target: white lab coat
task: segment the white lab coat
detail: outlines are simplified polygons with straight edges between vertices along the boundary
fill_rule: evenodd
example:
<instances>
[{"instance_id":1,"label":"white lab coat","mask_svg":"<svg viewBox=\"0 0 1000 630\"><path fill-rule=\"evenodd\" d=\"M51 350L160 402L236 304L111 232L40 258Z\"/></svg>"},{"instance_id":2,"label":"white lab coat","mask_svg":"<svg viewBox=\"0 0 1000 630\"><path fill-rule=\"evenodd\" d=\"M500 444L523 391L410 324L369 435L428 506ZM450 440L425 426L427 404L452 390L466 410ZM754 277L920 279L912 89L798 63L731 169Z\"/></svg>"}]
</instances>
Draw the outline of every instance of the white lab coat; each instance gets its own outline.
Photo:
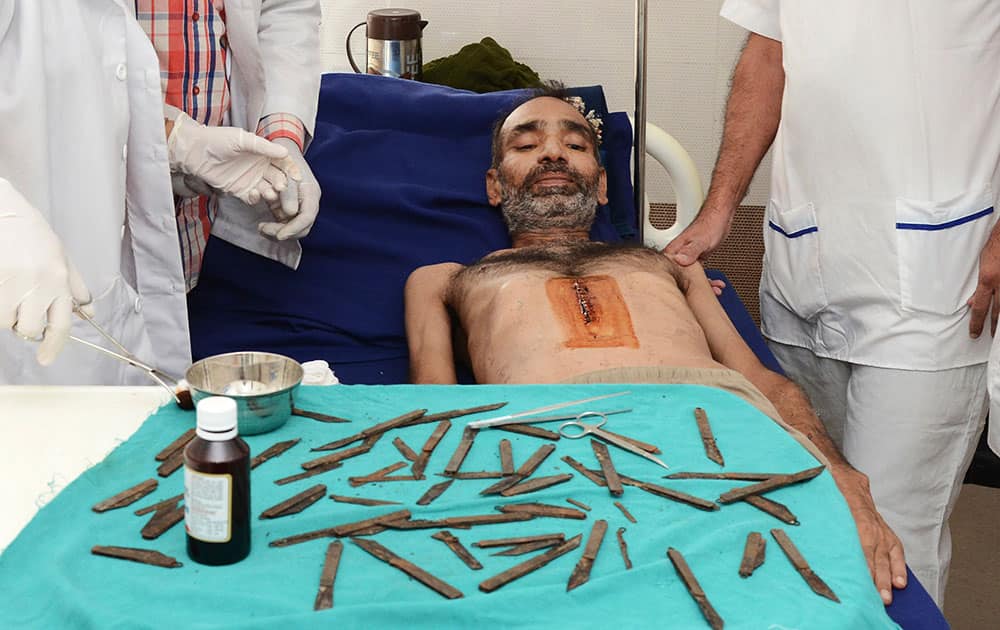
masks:
<instances>
[{"instance_id":1,"label":"white lab coat","mask_svg":"<svg viewBox=\"0 0 1000 630\"><path fill-rule=\"evenodd\" d=\"M996 206L1000 176L1000 0L726 0L721 15L752 31L783 42L785 83L780 129L774 142L771 193L764 227L766 252L760 292L763 330L771 340L811 349L818 356L878 367L915 370L939 370L986 362L990 346L989 334L970 340L968 301L976 285L979 253L997 219Z\"/></svg>"},{"instance_id":2,"label":"white lab coat","mask_svg":"<svg viewBox=\"0 0 1000 630\"><path fill-rule=\"evenodd\" d=\"M311 138L316 118L321 70L319 40L321 8L318 0L227 0L225 4L227 36L230 48L231 124L256 133L259 120L264 116L275 112L291 113L302 121L307 132L306 143ZM296 269L301 257L301 247L297 239L279 242L260 235L256 228L259 222L270 222L274 219L263 203L251 209L234 197L222 197L220 201L220 209L212 229L212 235Z\"/></svg>"},{"instance_id":3,"label":"white lab coat","mask_svg":"<svg viewBox=\"0 0 1000 630\"><path fill-rule=\"evenodd\" d=\"M162 103L158 62L149 40L136 22L128 0L5 0L0 3L0 117L0 173L46 217L93 295L98 322L141 358L172 374L182 374L190 362L186 301L163 128ZM0 330L0 383L37 384L149 384L143 373L70 341L54 364L44 369L34 361L35 346ZM84 322L75 321L73 333L102 345L109 345Z\"/></svg>"}]
</instances>

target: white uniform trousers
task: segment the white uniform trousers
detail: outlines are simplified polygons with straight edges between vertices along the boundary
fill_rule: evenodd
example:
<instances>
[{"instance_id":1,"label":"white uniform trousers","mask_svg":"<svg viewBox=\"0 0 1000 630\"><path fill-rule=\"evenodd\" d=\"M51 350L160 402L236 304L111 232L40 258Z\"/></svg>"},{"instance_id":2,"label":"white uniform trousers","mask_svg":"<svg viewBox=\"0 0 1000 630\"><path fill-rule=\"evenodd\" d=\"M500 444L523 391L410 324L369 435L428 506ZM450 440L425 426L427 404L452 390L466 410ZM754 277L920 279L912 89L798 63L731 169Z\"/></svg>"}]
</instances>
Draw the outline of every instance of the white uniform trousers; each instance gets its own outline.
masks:
<instances>
[{"instance_id":1,"label":"white uniform trousers","mask_svg":"<svg viewBox=\"0 0 1000 630\"><path fill-rule=\"evenodd\" d=\"M981 433L988 408L986 364L935 371L916 371L871 367L816 356L808 349L767 341L771 349L790 378L803 388L824 425L848 461L870 479L871 490L879 511L903 542L907 564L940 608L942 604L951 556L951 539L948 522Z\"/></svg>"}]
</instances>

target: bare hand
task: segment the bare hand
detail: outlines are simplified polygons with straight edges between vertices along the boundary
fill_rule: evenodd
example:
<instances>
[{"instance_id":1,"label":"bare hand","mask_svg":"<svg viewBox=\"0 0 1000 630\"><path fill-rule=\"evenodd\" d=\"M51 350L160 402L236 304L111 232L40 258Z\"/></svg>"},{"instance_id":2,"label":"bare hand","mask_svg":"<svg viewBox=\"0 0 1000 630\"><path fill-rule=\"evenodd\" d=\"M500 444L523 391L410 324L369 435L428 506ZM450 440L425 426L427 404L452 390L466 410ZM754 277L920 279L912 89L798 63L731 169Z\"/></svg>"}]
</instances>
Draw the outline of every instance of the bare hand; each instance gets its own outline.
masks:
<instances>
[{"instance_id":1,"label":"bare hand","mask_svg":"<svg viewBox=\"0 0 1000 630\"><path fill-rule=\"evenodd\" d=\"M831 469L834 478L850 509L855 521L863 551L876 587L883 601L887 606L892 600L892 588L902 589L907 585L907 576L903 546L900 540L879 514L872 498L867 477L858 471L852 470L837 472Z\"/></svg>"},{"instance_id":2,"label":"bare hand","mask_svg":"<svg viewBox=\"0 0 1000 630\"><path fill-rule=\"evenodd\" d=\"M990 314L990 327L991 335L995 335L1000 307L1000 249L1000 232L996 227L991 234L980 255L978 282L974 293L967 303L971 308L969 329L971 338L978 338L982 332L987 315Z\"/></svg>"},{"instance_id":3,"label":"bare hand","mask_svg":"<svg viewBox=\"0 0 1000 630\"><path fill-rule=\"evenodd\" d=\"M687 266L700 259L704 259L716 249L729 232L732 218L732 213L714 210L710 211L703 208L693 222L689 225L674 239L667 246L663 251L674 259L680 266Z\"/></svg>"}]
</instances>

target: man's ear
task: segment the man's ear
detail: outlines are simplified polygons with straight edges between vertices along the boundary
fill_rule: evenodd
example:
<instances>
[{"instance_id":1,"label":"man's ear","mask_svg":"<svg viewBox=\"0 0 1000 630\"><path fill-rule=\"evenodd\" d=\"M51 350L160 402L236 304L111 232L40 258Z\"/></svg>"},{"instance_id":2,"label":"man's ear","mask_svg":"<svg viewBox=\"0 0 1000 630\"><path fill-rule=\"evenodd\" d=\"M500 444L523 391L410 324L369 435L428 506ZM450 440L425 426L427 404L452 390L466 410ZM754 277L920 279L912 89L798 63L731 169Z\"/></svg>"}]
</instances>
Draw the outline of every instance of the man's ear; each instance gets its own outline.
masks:
<instances>
[{"instance_id":1,"label":"man's ear","mask_svg":"<svg viewBox=\"0 0 1000 630\"><path fill-rule=\"evenodd\" d=\"M491 206L496 207L500 205L502 199L500 177L497 169L491 167L486 174L486 190L488 200Z\"/></svg>"},{"instance_id":2,"label":"man's ear","mask_svg":"<svg viewBox=\"0 0 1000 630\"><path fill-rule=\"evenodd\" d=\"M597 197L599 204L604 205L608 203L607 190L607 175L605 169L601 167L600 171L597 192Z\"/></svg>"}]
</instances>

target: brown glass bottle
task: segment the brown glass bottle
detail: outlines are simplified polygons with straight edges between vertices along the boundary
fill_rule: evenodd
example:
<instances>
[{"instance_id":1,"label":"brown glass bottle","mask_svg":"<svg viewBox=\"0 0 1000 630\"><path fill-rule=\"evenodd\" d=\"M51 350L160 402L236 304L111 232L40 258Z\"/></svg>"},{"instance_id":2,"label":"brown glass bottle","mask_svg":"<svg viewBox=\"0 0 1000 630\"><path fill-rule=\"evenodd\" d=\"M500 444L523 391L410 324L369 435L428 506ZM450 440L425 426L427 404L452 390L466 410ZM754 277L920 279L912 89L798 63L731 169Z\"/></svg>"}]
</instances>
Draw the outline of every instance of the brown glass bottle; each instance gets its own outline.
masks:
<instances>
[{"instance_id":1,"label":"brown glass bottle","mask_svg":"<svg viewBox=\"0 0 1000 630\"><path fill-rule=\"evenodd\" d=\"M197 435L185 449L185 527L187 534L187 551L190 558L196 562L208 565L224 565L239 562L249 554L251 542L250 517L250 449L236 433L236 404L231 398L211 397L199 401Z\"/></svg>"}]
</instances>

